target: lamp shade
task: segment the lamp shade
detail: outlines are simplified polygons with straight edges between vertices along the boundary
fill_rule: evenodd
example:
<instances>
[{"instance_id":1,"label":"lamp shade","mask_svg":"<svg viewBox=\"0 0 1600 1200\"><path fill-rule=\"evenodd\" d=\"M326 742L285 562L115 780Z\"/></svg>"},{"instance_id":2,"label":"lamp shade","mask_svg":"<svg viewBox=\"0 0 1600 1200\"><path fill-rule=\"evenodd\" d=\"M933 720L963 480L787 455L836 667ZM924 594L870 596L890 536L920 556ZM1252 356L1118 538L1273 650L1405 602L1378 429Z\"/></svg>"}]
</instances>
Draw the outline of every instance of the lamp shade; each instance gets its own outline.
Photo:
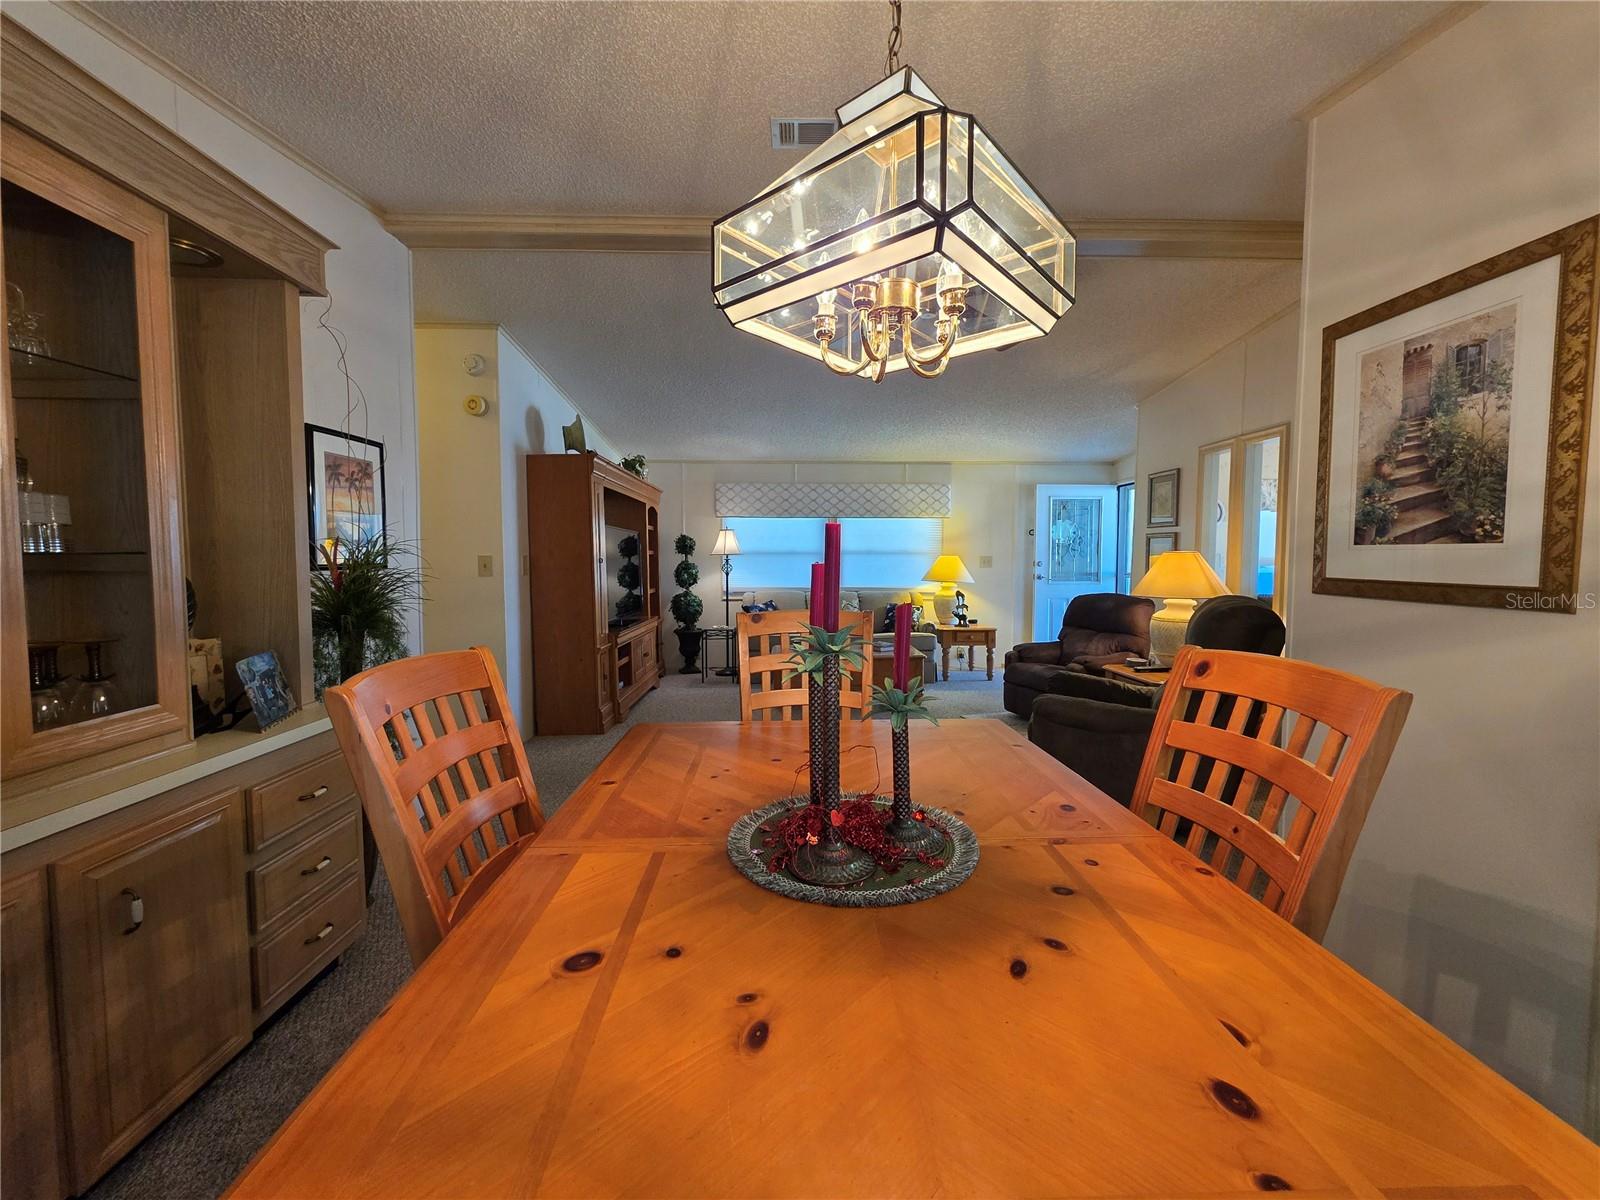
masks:
<instances>
[{"instance_id":1,"label":"lamp shade","mask_svg":"<svg viewBox=\"0 0 1600 1200\"><path fill-rule=\"evenodd\" d=\"M734 531L727 529L721 529L718 534L715 544L712 549L712 553L716 555L735 555L740 553L740 547Z\"/></svg>"},{"instance_id":2,"label":"lamp shade","mask_svg":"<svg viewBox=\"0 0 1600 1200\"><path fill-rule=\"evenodd\" d=\"M1229 590L1200 552L1177 550L1157 555L1144 575L1132 589L1134 594L1167 599L1199 599L1229 594Z\"/></svg>"},{"instance_id":3,"label":"lamp shade","mask_svg":"<svg viewBox=\"0 0 1600 1200\"><path fill-rule=\"evenodd\" d=\"M958 555L939 555L923 578L927 581L942 583L973 582L973 578Z\"/></svg>"}]
</instances>

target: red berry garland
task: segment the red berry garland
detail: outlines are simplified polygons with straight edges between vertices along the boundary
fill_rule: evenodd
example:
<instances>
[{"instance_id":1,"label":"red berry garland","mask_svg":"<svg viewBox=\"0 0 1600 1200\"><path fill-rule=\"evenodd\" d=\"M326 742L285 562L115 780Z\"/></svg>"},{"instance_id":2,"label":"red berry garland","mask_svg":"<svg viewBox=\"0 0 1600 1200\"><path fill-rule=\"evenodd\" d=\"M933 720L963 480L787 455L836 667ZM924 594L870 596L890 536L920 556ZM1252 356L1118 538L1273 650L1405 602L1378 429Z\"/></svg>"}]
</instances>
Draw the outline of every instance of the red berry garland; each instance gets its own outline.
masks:
<instances>
[{"instance_id":1,"label":"red berry garland","mask_svg":"<svg viewBox=\"0 0 1600 1200\"><path fill-rule=\"evenodd\" d=\"M932 869L942 869L946 860L922 850L908 851L890 838L885 831L891 812L874 804L874 797L865 796L844 801L831 815L831 821L845 841L870 854L884 875L894 875L912 859ZM823 808L818 805L806 805L792 811L773 826L765 825L762 830L772 834L762 838L762 845L774 848L768 860L768 870L779 871L788 867L800 845L817 844L823 825ZM927 820L926 815L919 810L917 820ZM929 821L934 828L943 829L935 822Z\"/></svg>"}]
</instances>

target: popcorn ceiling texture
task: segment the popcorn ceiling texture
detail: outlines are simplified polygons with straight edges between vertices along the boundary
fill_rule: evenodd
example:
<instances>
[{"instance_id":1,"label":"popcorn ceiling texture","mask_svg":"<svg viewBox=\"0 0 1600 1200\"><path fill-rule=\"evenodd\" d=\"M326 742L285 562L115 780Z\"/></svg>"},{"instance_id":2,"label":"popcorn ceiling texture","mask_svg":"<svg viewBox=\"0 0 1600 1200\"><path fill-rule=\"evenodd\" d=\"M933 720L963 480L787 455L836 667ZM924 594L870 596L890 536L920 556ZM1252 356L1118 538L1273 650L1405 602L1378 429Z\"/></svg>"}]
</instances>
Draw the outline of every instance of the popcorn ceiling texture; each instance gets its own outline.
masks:
<instances>
[{"instance_id":1,"label":"popcorn ceiling texture","mask_svg":"<svg viewBox=\"0 0 1600 1200\"><path fill-rule=\"evenodd\" d=\"M94 3L91 9L231 102L382 208L392 211L718 214L737 206L793 163L794 156L770 148L769 118L826 116L881 75L888 21L883 3L775 3L764 0L664 3L174 3ZM916 67L948 104L974 112L1068 220L1076 217L1301 218L1306 132L1294 114L1398 43L1447 6L1421 3L954 3L920 0L905 7L902 61Z\"/></svg>"},{"instance_id":2,"label":"popcorn ceiling texture","mask_svg":"<svg viewBox=\"0 0 1600 1200\"><path fill-rule=\"evenodd\" d=\"M1301 264L1290 261L1091 259L1079 263L1079 302L1046 338L956 360L942 378L926 382L899 371L880 385L832 376L821 364L731 328L710 302L707 259L697 255L427 250L414 254L415 311L418 322L500 322L588 419L621 446L654 459L993 462L1108 462L1134 450L1136 404L1227 344L1296 302Z\"/></svg>"}]
</instances>

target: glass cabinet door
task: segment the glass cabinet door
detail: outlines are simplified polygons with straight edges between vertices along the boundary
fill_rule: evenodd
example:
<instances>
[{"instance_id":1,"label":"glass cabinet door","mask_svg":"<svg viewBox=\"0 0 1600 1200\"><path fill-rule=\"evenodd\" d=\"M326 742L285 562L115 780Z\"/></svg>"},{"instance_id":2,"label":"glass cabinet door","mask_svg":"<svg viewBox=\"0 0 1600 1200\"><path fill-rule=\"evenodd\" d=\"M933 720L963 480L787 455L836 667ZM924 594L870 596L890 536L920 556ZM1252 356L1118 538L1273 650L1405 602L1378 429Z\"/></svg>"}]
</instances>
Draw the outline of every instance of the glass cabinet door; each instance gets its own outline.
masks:
<instances>
[{"instance_id":1,"label":"glass cabinet door","mask_svg":"<svg viewBox=\"0 0 1600 1200\"><path fill-rule=\"evenodd\" d=\"M7 333L5 437L7 442L5 585L6 778L147 738L188 734L186 689L167 244L165 214L87 170L8 129L0 194Z\"/></svg>"}]
</instances>

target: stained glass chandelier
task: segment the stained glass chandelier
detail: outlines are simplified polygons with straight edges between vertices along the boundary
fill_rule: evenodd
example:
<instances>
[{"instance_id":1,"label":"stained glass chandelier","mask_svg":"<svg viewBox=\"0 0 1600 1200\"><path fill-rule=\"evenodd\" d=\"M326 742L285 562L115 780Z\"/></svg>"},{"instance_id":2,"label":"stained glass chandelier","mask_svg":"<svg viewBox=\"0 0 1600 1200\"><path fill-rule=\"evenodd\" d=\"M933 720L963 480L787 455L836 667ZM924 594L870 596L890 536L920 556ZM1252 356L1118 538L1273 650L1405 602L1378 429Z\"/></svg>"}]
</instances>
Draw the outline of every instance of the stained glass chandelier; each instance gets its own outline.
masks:
<instances>
[{"instance_id":1,"label":"stained glass chandelier","mask_svg":"<svg viewBox=\"0 0 1600 1200\"><path fill-rule=\"evenodd\" d=\"M836 110L841 128L763 192L713 225L714 301L734 326L821 361L837 374L883 380L888 372L905 369L927 379L942 374L952 358L1045 335L1075 301L1075 238L972 115L948 109L911 67L899 67L900 1L890 0L893 19L884 79Z\"/></svg>"}]
</instances>

